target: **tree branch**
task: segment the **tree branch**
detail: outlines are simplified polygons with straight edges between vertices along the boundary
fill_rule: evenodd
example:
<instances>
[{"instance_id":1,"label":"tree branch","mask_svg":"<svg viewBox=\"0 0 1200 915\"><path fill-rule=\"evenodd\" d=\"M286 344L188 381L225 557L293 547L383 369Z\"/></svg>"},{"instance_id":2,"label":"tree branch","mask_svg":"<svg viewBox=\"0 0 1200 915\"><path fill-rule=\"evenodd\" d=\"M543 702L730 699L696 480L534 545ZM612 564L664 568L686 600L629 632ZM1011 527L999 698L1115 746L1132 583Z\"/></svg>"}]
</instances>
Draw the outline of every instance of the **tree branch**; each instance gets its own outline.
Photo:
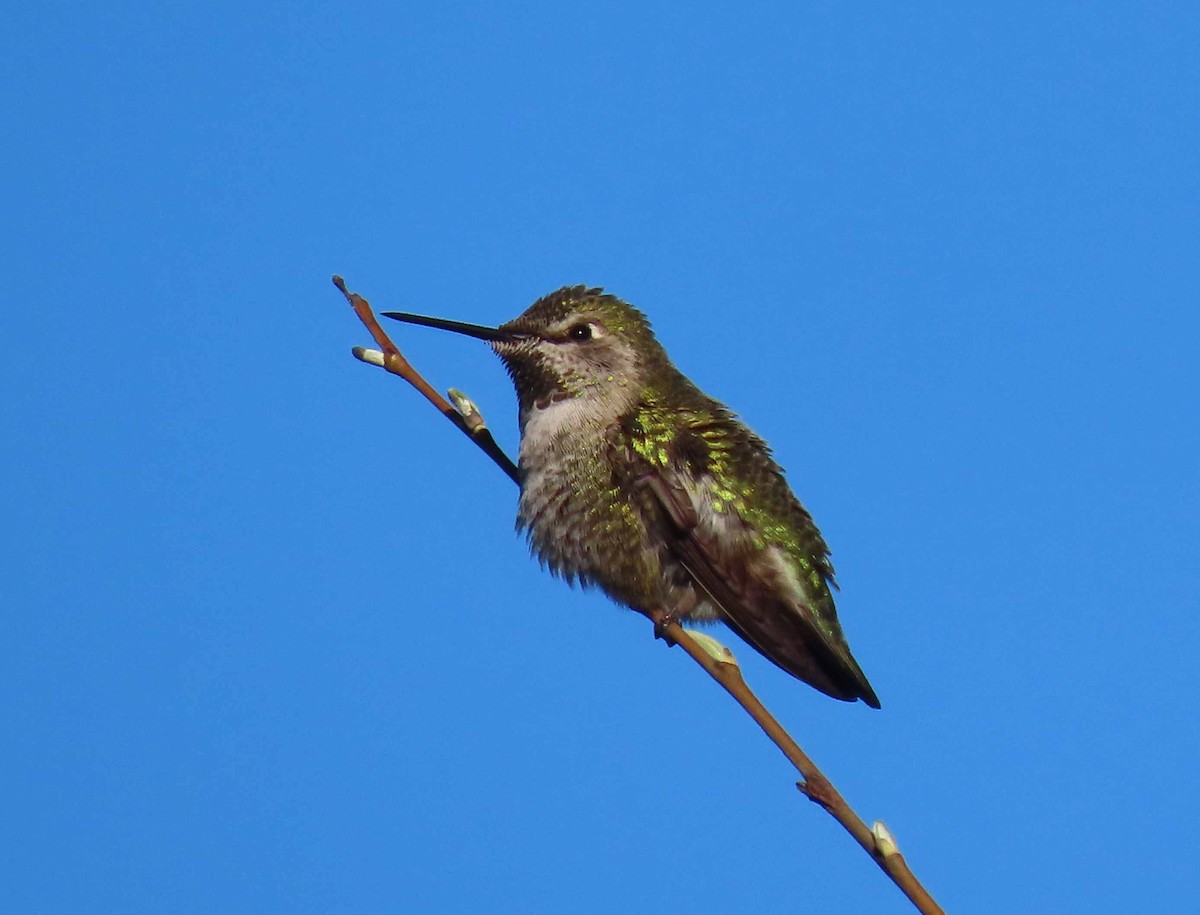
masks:
<instances>
[{"instance_id":1,"label":"tree branch","mask_svg":"<svg viewBox=\"0 0 1200 915\"><path fill-rule=\"evenodd\" d=\"M686 630L664 610L646 614L654 624L656 633L672 645L678 645L736 700L803 776L797 788L840 823L922 914L945 915L941 908L913 874L886 826L877 820L872 829L853 811L832 784L748 687L731 653L710 636ZM380 347L379 351L355 347L352 352L358 360L377 366L408 381L506 473L519 486L519 470L496 443L474 404L464 395L452 389L450 393L456 404L452 406L412 367L379 324L365 298L348 291L340 275L332 279Z\"/></svg>"}]
</instances>

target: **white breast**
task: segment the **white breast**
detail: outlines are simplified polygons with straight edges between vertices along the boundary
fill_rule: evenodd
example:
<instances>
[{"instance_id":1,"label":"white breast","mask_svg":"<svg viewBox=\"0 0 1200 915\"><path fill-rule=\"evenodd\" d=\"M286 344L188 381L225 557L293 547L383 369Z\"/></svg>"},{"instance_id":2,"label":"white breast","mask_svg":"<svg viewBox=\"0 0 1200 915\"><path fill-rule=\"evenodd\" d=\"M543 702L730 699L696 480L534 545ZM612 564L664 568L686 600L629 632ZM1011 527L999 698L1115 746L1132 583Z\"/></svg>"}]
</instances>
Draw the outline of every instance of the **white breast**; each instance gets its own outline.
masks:
<instances>
[{"instance_id":1,"label":"white breast","mask_svg":"<svg viewBox=\"0 0 1200 915\"><path fill-rule=\"evenodd\" d=\"M573 397L549 403L545 408L532 407L524 418L520 448L520 458L524 466L542 462L538 459L553 454L560 454L565 447L569 447L568 440L591 434L602 434L605 422L602 409L603 403L597 398Z\"/></svg>"}]
</instances>

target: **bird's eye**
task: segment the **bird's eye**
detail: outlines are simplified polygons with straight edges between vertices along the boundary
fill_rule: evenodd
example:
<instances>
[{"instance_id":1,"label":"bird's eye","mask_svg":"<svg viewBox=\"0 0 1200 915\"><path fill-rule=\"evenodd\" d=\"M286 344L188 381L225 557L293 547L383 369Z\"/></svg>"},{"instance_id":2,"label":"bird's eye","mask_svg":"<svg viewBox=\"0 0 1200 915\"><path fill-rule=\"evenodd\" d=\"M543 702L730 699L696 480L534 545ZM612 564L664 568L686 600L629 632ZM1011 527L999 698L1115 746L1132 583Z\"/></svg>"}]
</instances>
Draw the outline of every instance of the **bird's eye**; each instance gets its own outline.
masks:
<instances>
[{"instance_id":1,"label":"bird's eye","mask_svg":"<svg viewBox=\"0 0 1200 915\"><path fill-rule=\"evenodd\" d=\"M586 323L580 323L571 327L568 332L570 339L581 342L591 340L593 336L592 327Z\"/></svg>"}]
</instances>

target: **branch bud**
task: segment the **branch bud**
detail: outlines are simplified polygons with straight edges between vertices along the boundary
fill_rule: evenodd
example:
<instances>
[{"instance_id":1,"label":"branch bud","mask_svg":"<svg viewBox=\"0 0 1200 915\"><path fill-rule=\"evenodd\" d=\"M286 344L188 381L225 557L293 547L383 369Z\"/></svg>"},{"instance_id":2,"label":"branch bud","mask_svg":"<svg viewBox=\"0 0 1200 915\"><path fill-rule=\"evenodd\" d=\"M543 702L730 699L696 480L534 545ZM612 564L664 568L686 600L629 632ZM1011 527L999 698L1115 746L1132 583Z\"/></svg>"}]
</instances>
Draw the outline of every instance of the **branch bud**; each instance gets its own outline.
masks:
<instances>
[{"instance_id":1,"label":"branch bud","mask_svg":"<svg viewBox=\"0 0 1200 915\"><path fill-rule=\"evenodd\" d=\"M741 669L732 652L724 645L707 633L693 629L684 628L684 631L712 658L719 663L729 664Z\"/></svg>"},{"instance_id":2,"label":"branch bud","mask_svg":"<svg viewBox=\"0 0 1200 915\"><path fill-rule=\"evenodd\" d=\"M872 832L878 852L885 859L900 854L896 841L887 826L882 821L876 820L872 826Z\"/></svg>"}]
</instances>

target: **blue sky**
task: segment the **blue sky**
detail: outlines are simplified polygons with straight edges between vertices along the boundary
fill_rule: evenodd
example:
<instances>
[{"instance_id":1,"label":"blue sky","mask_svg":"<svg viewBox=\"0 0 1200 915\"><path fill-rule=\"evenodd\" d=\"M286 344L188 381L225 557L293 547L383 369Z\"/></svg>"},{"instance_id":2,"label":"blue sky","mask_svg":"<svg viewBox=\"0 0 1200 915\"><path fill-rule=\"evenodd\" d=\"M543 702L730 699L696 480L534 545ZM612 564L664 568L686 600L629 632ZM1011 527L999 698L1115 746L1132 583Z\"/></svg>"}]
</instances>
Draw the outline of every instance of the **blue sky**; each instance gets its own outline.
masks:
<instances>
[{"instance_id":1,"label":"blue sky","mask_svg":"<svg viewBox=\"0 0 1200 915\"><path fill-rule=\"evenodd\" d=\"M117 3L12 8L0 68L0 241L8 267L0 323L0 552L3 881L12 912L567 912L910 911L855 845L794 790L788 765L718 689L635 616L542 574L512 530L516 491L400 382L351 359L349 346L370 342L328 280L336 271L377 306L498 323L564 283L600 284L645 309L678 365L766 437L834 550L844 627L885 707L838 704L793 681L728 636L750 682L867 820L885 819L925 883L951 912L1134 911L1194 904L1199 882L1190 856L1197 792L1197 468L1200 16L1192 4L587 4L227 4L151 6ZM514 398L501 366L481 344L413 327L396 338L435 385L468 390L509 449L516 443Z\"/></svg>"}]
</instances>

